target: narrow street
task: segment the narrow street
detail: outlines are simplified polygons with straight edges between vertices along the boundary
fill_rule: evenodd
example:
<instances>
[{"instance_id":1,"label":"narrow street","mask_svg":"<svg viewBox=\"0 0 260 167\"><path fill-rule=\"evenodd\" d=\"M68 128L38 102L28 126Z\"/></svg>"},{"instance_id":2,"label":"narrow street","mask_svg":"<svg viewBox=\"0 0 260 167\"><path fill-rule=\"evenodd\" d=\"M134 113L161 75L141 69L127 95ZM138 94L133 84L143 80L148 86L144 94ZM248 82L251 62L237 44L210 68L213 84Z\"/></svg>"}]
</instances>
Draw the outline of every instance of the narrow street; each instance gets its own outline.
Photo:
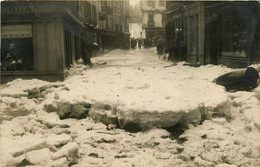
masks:
<instances>
[{"instance_id":1,"label":"narrow street","mask_svg":"<svg viewBox=\"0 0 260 167\"><path fill-rule=\"evenodd\" d=\"M189 166L210 166L215 167L260 166L260 102L260 86L250 92L227 93L223 87L212 82L217 76L234 70L223 66L208 65L199 67L186 66L184 62L176 64L165 60L159 59L155 48L150 49L122 50L114 50L103 56L92 58L93 67L89 68L81 63L75 64L66 72L68 76L65 81L52 83L35 79L29 80L18 79L1 86L1 166L64 166L83 167L110 166L114 167L131 166L139 167L152 166L156 167Z\"/></svg>"}]
</instances>

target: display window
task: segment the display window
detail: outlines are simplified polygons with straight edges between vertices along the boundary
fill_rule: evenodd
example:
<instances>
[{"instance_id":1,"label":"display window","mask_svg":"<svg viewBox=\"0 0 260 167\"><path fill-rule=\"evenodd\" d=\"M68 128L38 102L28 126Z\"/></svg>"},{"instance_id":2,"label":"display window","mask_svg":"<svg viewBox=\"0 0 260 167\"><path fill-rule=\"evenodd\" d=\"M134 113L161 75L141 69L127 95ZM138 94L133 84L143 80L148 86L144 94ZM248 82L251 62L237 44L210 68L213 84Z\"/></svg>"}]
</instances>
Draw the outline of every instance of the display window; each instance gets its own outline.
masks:
<instances>
[{"instance_id":1,"label":"display window","mask_svg":"<svg viewBox=\"0 0 260 167\"><path fill-rule=\"evenodd\" d=\"M1 71L24 71L33 70L33 53L32 32L32 25L2 25L1 28Z\"/></svg>"}]
</instances>

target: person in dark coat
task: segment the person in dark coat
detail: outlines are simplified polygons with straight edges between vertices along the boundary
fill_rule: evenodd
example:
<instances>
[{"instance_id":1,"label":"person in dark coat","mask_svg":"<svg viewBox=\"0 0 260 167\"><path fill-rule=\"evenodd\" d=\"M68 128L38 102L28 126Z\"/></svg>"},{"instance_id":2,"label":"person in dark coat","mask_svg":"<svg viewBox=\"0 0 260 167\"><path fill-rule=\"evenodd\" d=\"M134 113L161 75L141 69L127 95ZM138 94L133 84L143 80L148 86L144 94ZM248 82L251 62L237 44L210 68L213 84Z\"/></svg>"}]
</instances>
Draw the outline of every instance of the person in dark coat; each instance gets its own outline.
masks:
<instances>
[{"instance_id":1,"label":"person in dark coat","mask_svg":"<svg viewBox=\"0 0 260 167\"><path fill-rule=\"evenodd\" d=\"M157 53L159 56L163 55L163 46L162 42L159 42L157 46Z\"/></svg>"},{"instance_id":2,"label":"person in dark coat","mask_svg":"<svg viewBox=\"0 0 260 167\"><path fill-rule=\"evenodd\" d=\"M93 49L94 49L98 48L98 44L94 43L90 44L87 44L86 48L83 50L82 55L83 61L85 65L89 65L91 68L92 66L91 60L92 54Z\"/></svg>"},{"instance_id":3,"label":"person in dark coat","mask_svg":"<svg viewBox=\"0 0 260 167\"><path fill-rule=\"evenodd\" d=\"M170 40L172 41L168 41L166 45L167 45L166 52L167 53L169 53L168 60L170 61L174 61L174 59L175 53L174 55L175 51L175 47L176 41L174 40Z\"/></svg>"},{"instance_id":4,"label":"person in dark coat","mask_svg":"<svg viewBox=\"0 0 260 167\"><path fill-rule=\"evenodd\" d=\"M89 65L91 68L92 65L91 60L91 56L92 52L89 47L87 47L83 50L82 55L83 61L85 65Z\"/></svg>"},{"instance_id":5,"label":"person in dark coat","mask_svg":"<svg viewBox=\"0 0 260 167\"><path fill-rule=\"evenodd\" d=\"M141 48L141 40L138 40L138 46L140 50Z\"/></svg>"},{"instance_id":6,"label":"person in dark coat","mask_svg":"<svg viewBox=\"0 0 260 167\"><path fill-rule=\"evenodd\" d=\"M181 61L187 61L187 49L186 45L184 41L182 41L181 44Z\"/></svg>"},{"instance_id":7,"label":"person in dark coat","mask_svg":"<svg viewBox=\"0 0 260 167\"><path fill-rule=\"evenodd\" d=\"M134 49L135 49L136 45L136 40L135 39L131 39L131 48Z\"/></svg>"}]
</instances>

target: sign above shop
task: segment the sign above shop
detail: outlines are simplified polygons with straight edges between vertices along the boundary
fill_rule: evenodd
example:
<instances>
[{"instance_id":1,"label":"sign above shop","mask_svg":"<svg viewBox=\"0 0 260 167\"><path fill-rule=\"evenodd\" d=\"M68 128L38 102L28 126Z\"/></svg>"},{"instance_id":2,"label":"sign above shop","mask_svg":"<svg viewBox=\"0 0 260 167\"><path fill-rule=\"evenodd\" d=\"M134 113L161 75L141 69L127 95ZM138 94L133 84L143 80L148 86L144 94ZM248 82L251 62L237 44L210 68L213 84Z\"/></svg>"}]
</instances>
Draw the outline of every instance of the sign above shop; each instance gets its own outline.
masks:
<instances>
[{"instance_id":1,"label":"sign above shop","mask_svg":"<svg viewBox=\"0 0 260 167\"><path fill-rule=\"evenodd\" d=\"M2 12L5 13L14 13L12 14L17 13L34 13L32 12L37 11L36 6L7 6L3 8L2 7Z\"/></svg>"}]
</instances>

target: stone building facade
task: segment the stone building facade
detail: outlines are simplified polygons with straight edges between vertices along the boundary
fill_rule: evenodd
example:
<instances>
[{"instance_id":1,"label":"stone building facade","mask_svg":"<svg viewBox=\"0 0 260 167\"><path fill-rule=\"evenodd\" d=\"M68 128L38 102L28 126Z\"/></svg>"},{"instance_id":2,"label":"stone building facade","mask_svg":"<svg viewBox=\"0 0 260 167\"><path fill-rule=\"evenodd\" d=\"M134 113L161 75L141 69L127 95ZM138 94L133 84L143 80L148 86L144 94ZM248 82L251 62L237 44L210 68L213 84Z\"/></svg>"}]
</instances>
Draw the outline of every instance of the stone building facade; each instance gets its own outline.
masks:
<instances>
[{"instance_id":1,"label":"stone building facade","mask_svg":"<svg viewBox=\"0 0 260 167\"><path fill-rule=\"evenodd\" d=\"M185 60L193 64L223 64L232 67L245 67L252 63L259 62L259 18L259 3L255 2L181 2L167 1L166 6L166 15L167 19L166 32L166 39L168 44L178 40L184 42L187 48L187 57Z\"/></svg>"},{"instance_id":2,"label":"stone building facade","mask_svg":"<svg viewBox=\"0 0 260 167\"><path fill-rule=\"evenodd\" d=\"M142 40L145 34L143 28L143 23L142 25L143 20L143 16L142 15L140 1L132 1L130 4L130 16L131 16L129 28L130 30L130 38L133 39L137 39Z\"/></svg>"},{"instance_id":3,"label":"stone building facade","mask_svg":"<svg viewBox=\"0 0 260 167\"><path fill-rule=\"evenodd\" d=\"M165 36L165 15L164 15L166 7L166 4L164 0L155 0L153 1L141 1L141 10L143 14L143 29L145 30L144 34L145 39L153 41L153 44L151 45L156 45L156 42L158 38L164 38Z\"/></svg>"},{"instance_id":4,"label":"stone building facade","mask_svg":"<svg viewBox=\"0 0 260 167\"><path fill-rule=\"evenodd\" d=\"M166 40L168 45L174 42L179 41L185 42L187 48L187 52L186 61L194 63L199 63L203 64L204 46L204 35L205 35L204 31L205 27L204 22L204 10L203 3L199 2L178 2L166 1L166 15L167 19L166 32Z\"/></svg>"}]
</instances>

